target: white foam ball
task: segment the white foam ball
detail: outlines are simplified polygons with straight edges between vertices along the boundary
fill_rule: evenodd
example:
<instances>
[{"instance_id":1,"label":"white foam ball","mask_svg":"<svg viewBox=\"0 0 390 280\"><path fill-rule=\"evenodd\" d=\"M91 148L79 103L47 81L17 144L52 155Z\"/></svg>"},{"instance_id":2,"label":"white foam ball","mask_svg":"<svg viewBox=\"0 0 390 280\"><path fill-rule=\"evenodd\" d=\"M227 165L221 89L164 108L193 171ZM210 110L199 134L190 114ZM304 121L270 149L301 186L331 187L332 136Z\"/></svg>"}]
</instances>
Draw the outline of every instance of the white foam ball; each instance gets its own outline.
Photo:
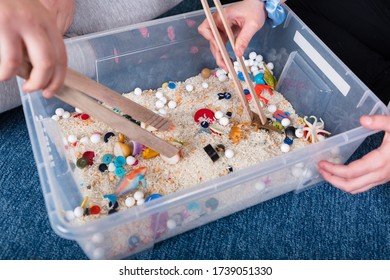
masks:
<instances>
[{"instance_id":1,"label":"white foam ball","mask_svg":"<svg viewBox=\"0 0 390 280\"><path fill-rule=\"evenodd\" d=\"M266 64L267 67L270 71L274 69L274 64L271 62L270 62Z\"/></svg>"},{"instance_id":2,"label":"white foam ball","mask_svg":"<svg viewBox=\"0 0 390 280\"><path fill-rule=\"evenodd\" d=\"M206 89L210 86L209 85L207 82L203 82L202 85L203 88Z\"/></svg>"},{"instance_id":3,"label":"white foam ball","mask_svg":"<svg viewBox=\"0 0 390 280\"><path fill-rule=\"evenodd\" d=\"M233 158L234 157L234 153L233 150L229 149L226 149L225 152L225 157L229 158Z\"/></svg>"},{"instance_id":4,"label":"white foam ball","mask_svg":"<svg viewBox=\"0 0 390 280\"><path fill-rule=\"evenodd\" d=\"M142 95L142 89L138 87L134 89L134 94L138 96Z\"/></svg>"},{"instance_id":5,"label":"white foam ball","mask_svg":"<svg viewBox=\"0 0 390 280\"><path fill-rule=\"evenodd\" d=\"M136 158L132 156L128 156L127 158L126 156L126 162L128 165L132 165L136 162Z\"/></svg>"},{"instance_id":6,"label":"white foam ball","mask_svg":"<svg viewBox=\"0 0 390 280\"><path fill-rule=\"evenodd\" d=\"M165 104L162 100L158 100L157 102L156 100L155 106L160 109L161 108L163 108Z\"/></svg>"},{"instance_id":7,"label":"white foam ball","mask_svg":"<svg viewBox=\"0 0 390 280\"><path fill-rule=\"evenodd\" d=\"M173 219L169 219L167 222L167 224L166 224L168 229L174 229L176 227L176 223Z\"/></svg>"},{"instance_id":8,"label":"white foam ball","mask_svg":"<svg viewBox=\"0 0 390 280\"><path fill-rule=\"evenodd\" d=\"M281 122L281 124L285 127L289 126L291 123L291 121L287 118L283 118Z\"/></svg>"},{"instance_id":9,"label":"white foam ball","mask_svg":"<svg viewBox=\"0 0 390 280\"><path fill-rule=\"evenodd\" d=\"M177 104L177 102L173 100L172 100L168 102L168 106L171 110L172 109L176 108Z\"/></svg>"},{"instance_id":10,"label":"white foam ball","mask_svg":"<svg viewBox=\"0 0 390 280\"><path fill-rule=\"evenodd\" d=\"M223 75L218 76L219 81L224 82L222 81L226 81L228 77L227 76L226 74L221 74Z\"/></svg>"},{"instance_id":11,"label":"white foam ball","mask_svg":"<svg viewBox=\"0 0 390 280\"><path fill-rule=\"evenodd\" d=\"M83 216L84 212L84 209L80 206L79 206L75 208L73 212L74 212L75 217L79 218Z\"/></svg>"},{"instance_id":12,"label":"white foam ball","mask_svg":"<svg viewBox=\"0 0 390 280\"><path fill-rule=\"evenodd\" d=\"M280 148L282 152L286 153L290 151L290 146L287 144L283 143Z\"/></svg>"},{"instance_id":13,"label":"white foam ball","mask_svg":"<svg viewBox=\"0 0 390 280\"><path fill-rule=\"evenodd\" d=\"M218 77L222 75L226 75L227 74L225 70L221 69L218 69L216 72L216 76Z\"/></svg>"},{"instance_id":14,"label":"white foam ball","mask_svg":"<svg viewBox=\"0 0 390 280\"><path fill-rule=\"evenodd\" d=\"M297 128L295 131L295 135L298 139L299 138L303 137L304 133L302 128Z\"/></svg>"},{"instance_id":15,"label":"white foam ball","mask_svg":"<svg viewBox=\"0 0 390 280\"><path fill-rule=\"evenodd\" d=\"M69 135L67 139L69 143L71 143L72 144L77 142L77 137L74 135Z\"/></svg>"},{"instance_id":16,"label":"white foam ball","mask_svg":"<svg viewBox=\"0 0 390 280\"><path fill-rule=\"evenodd\" d=\"M273 114L275 111L276 113L277 108L276 105L271 104L271 105L268 106L267 109L269 112Z\"/></svg>"},{"instance_id":17,"label":"white foam ball","mask_svg":"<svg viewBox=\"0 0 390 280\"><path fill-rule=\"evenodd\" d=\"M144 197L144 193L141 191L136 191L134 194L134 199L138 200L136 201L143 199Z\"/></svg>"},{"instance_id":18,"label":"white foam ball","mask_svg":"<svg viewBox=\"0 0 390 280\"><path fill-rule=\"evenodd\" d=\"M263 60L263 56L261 55L257 55L256 58L257 63L258 62L262 62Z\"/></svg>"},{"instance_id":19,"label":"white foam ball","mask_svg":"<svg viewBox=\"0 0 390 280\"><path fill-rule=\"evenodd\" d=\"M193 85L189 84L187 86L186 84L186 89L188 92L192 92L194 89Z\"/></svg>"},{"instance_id":20,"label":"white foam ball","mask_svg":"<svg viewBox=\"0 0 390 280\"><path fill-rule=\"evenodd\" d=\"M264 189L265 189L266 186L264 182L262 181L260 181L256 183L255 186L256 190L261 191Z\"/></svg>"},{"instance_id":21,"label":"white foam ball","mask_svg":"<svg viewBox=\"0 0 390 280\"><path fill-rule=\"evenodd\" d=\"M67 119L70 117L70 112L66 111L65 111L62 116L62 118Z\"/></svg>"},{"instance_id":22,"label":"white foam ball","mask_svg":"<svg viewBox=\"0 0 390 280\"><path fill-rule=\"evenodd\" d=\"M108 168L108 169L110 172L114 172L116 169L116 167L114 163L113 162L109 163Z\"/></svg>"},{"instance_id":23,"label":"white foam ball","mask_svg":"<svg viewBox=\"0 0 390 280\"><path fill-rule=\"evenodd\" d=\"M100 134L94 133L95 134L91 135L90 140L91 142L96 144L100 142L101 141L101 137Z\"/></svg>"},{"instance_id":24,"label":"white foam ball","mask_svg":"<svg viewBox=\"0 0 390 280\"><path fill-rule=\"evenodd\" d=\"M219 119L219 123L223 126L225 126L229 124L229 119L227 117L223 117Z\"/></svg>"},{"instance_id":25,"label":"white foam ball","mask_svg":"<svg viewBox=\"0 0 390 280\"><path fill-rule=\"evenodd\" d=\"M224 115L222 111L216 111L214 115L215 118L217 119L221 119Z\"/></svg>"},{"instance_id":26,"label":"white foam ball","mask_svg":"<svg viewBox=\"0 0 390 280\"><path fill-rule=\"evenodd\" d=\"M257 53L255 52L251 52L249 55L249 59L254 60L257 58Z\"/></svg>"},{"instance_id":27,"label":"white foam ball","mask_svg":"<svg viewBox=\"0 0 390 280\"><path fill-rule=\"evenodd\" d=\"M157 91L155 95L156 98L161 99L163 97L163 93L159 91Z\"/></svg>"},{"instance_id":28,"label":"white foam ball","mask_svg":"<svg viewBox=\"0 0 390 280\"><path fill-rule=\"evenodd\" d=\"M64 111L64 109L62 108L58 108L55 110L55 114L60 117L63 115Z\"/></svg>"},{"instance_id":29,"label":"white foam ball","mask_svg":"<svg viewBox=\"0 0 390 280\"><path fill-rule=\"evenodd\" d=\"M136 201L133 197L128 197L127 199L126 197L125 203L127 207L131 207L135 205Z\"/></svg>"},{"instance_id":30,"label":"white foam ball","mask_svg":"<svg viewBox=\"0 0 390 280\"><path fill-rule=\"evenodd\" d=\"M53 115L51 118L56 121L59 121L60 117L57 115Z\"/></svg>"}]
</instances>

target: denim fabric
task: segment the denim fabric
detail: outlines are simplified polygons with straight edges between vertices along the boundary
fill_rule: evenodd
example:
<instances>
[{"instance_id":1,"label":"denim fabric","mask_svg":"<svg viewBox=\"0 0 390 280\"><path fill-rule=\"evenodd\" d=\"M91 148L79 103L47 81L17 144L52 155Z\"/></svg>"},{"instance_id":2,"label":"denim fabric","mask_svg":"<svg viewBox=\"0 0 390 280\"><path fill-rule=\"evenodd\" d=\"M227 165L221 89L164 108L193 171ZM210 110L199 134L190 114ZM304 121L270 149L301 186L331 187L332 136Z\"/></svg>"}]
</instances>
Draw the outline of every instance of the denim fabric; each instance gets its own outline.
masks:
<instances>
[{"instance_id":1,"label":"denim fabric","mask_svg":"<svg viewBox=\"0 0 390 280\"><path fill-rule=\"evenodd\" d=\"M352 195L343 192L325 183L298 194L289 193L164 241L155 245L154 250L137 254L136 259L390 259L390 191L389 184L382 185L362 194ZM0 154L2 158L0 162L0 207L1 211L0 228L0 259L86 259L85 255L76 242L59 238L50 227L40 185L22 109L19 107L0 115ZM358 158L381 143L383 134L379 133L368 138L351 158Z\"/></svg>"}]
</instances>

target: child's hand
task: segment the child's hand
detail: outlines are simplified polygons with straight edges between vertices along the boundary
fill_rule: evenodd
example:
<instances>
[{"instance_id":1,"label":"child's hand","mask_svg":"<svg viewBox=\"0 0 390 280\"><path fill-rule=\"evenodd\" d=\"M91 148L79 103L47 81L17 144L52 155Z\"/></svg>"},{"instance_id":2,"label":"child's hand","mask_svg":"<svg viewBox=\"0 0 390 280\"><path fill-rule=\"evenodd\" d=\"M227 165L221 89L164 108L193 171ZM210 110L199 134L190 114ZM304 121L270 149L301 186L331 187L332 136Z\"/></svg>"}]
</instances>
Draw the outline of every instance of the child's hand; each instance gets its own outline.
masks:
<instances>
[{"instance_id":1,"label":"child's hand","mask_svg":"<svg viewBox=\"0 0 390 280\"><path fill-rule=\"evenodd\" d=\"M57 25L57 27L62 34L65 34L66 32L72 24L74 18L75 12L75 0L40 0L40 1L44 7L45 6L49 12L50 13L55 17Z\"/></svg>"},{"instance_id":2,"label":"child's hand","mask_svg":"<svg viewBox=\"0 0 390 280\"><path fill-rule=\"evenodd\" d=\"M63 84L65 76L67 60L62 35L58 30L55 19L38 0L0 0L0 81L9 79L15 76L18 72L24 60L23 52L26 50L31 63L33 67L29 78L23 86L23 90L27 92L43 89L43 96L48 97L53 96L55 92L59 90Z\"/></svg>"},{"instance_id":3,"label":"child's hand","mask_svg":"<svg viewBox=\"0 0 390 280\"><path fill-rule=\"evenodd\" d=\"M244 0L224 8L224 14L235 36L237 36L234 48L235 54L242 57L249 43L253 36L264 24L266 17L265 4L258 0ZM227 71L227 68L219 51L218 46L213 36L209 23L208 23L207 18L198 28L199 33L210 42L210 49L216 61L217 65ZM217 12L213 16L225 45L228 40L227 34L224 30L223 24Z\"/></svg>"},{"instance_id":4,"label":"child's hand","mask_svg":"<svg viewBox=\"0 0 390 280\"><path fill-rule=\"evenodd\" d=\"M366 191L378 185L388 182L390 179L390 140L389 136L390 132L390 116L385 116L378 115L374 116L362 116L360 120L363 127L374 130L385 130L385 135L383 141L380 147L370 152L360 159L353 162L347 165L343 165L333 164L326 161L320 161L318 165L319 171L325 180L337 187L347 192L354 194Z\"/></svg>"}]
</instances>

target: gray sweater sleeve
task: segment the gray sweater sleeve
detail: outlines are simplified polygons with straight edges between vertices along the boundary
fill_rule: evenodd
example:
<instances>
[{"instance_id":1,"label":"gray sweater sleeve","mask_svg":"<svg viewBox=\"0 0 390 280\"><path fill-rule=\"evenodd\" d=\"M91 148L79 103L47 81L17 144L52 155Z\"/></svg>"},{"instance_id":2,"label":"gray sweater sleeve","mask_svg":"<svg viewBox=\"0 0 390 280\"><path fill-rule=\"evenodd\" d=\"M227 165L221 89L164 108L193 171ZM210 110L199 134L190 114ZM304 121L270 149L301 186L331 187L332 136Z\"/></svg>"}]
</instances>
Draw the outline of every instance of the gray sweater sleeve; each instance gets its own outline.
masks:
<instances>
[{"instance_id":1,"label":"gray sweater sleeve","mask_svg":"<svg viewBox=\"0 0 390 280\"><path fill-rule=\"evenodd\" d=\"M156 18L183 1L181 0L76 0L76 13L73 23L68 32L68 34L77 35L82 35L128 25Z\"/></svg>"}]
</instances>

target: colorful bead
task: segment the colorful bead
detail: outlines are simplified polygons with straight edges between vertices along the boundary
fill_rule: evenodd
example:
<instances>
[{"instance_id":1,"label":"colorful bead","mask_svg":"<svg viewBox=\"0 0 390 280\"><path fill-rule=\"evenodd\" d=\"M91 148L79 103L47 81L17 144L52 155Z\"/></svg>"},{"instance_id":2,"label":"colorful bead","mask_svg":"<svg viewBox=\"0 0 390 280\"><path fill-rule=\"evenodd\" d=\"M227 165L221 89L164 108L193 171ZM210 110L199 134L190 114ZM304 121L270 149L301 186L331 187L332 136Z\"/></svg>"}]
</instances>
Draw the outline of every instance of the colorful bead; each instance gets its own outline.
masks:
<instances>
[{"instance_id":1,"label":"colorful bead","mask_svg":"<svg viewBox=\"0 0 390 280\"><path fill-rule=\"evenodd\" d=\"M119 177L120 177L124 176L125 172L124 168L122 167L116 167L115 171L115 175Z\"/></svg>"},{"instance_id":2,"label":"colorful bead","mask_svg":"<svg viewBox=\"0 0 390 280\"><path fill-rule=\"evenodd\" d=\"M290 145L294 144L293 143L293 139L292 139L288 137L287 136L284 140L284 143Z\"/></svg>"},{"instance_id":3,"label":"colorful bead","mask_svg":"<svg viewBox=\"0 0 390 280\"><path fill-rule=\"evenodd\" d=\"M206 152L213 162L217 161L219 158L219 156L216 150L209 144L208 145L204 147L205 152Z\"/></svg>"},{"instance_id":4,"label":"colorful bead","mask_svg":"<svg viewBox=\"0 0 390 280\"><path fill-rule=\"evenodd\" d=\"M125 157L121 156L117 156L114 161L115 166L118 167L122 167L126 162L126 161Z\"/></svg>"},{"instance_id":5,"label":"colorful bead","mask_svg":"<svg viewBox=\"0 0 390 280\"><path fill-rule=\"evenodd\" d=\"M95 156L95 153L92 151L87 151L83 153L82 157L86 159L87 159L88 163L88 165L92 165L93 164L93 160Z\"/></svg>"},{"instance_id":6,"label":"colorful bead","mask_svg":"<svg viewBox=\"0 0 390 280\"><path fill-rule=\"evenodd\" d=\"M103 154L102 161L103 163L107 164L107 165L111 163L113 159L113 156L110 154L105 154L104 156Z\"/></svg>"},{"instance_id":7,"label":"colorful bead","mask_svg":"<svg viewBox=\"0 0 390 280\"><path fill-rule=\"evenodd\" d=\"M101 208L97 205L95 205L89 208L89 210L90 214L95 215L99 214L101 212Z\"/></svg>"},{"instance_id":8,"label":"colorful bead","mask_svg":"<svg viewBox=\"0 0 390 280\"><path fill-rule=\"evenodd\" d=\"M208 208L214 211L215 210L216 210L219 204L218 200L214 198L209 198L205 203L206 208Z\"/></svg>"},{"instance_id":9,"label":"colorful bead","mask_svg":"<svg viewBox=\"0 0 390 280\"><path fill-rule=\"evenodd\" d=\"M200 123L201 127L206 128L207 128L209 127L209 123L207 121L203 121Z\"/></svg>"},{"instance_id":10,"label":"colorful bead","mask_svg":"<svg viewBox=\"0 0 390 280\"><path fill-rule=\"evenodd\" d=\"M160 194L152 194L146 198L145 201L146 202L148 202L155 199L162 197L162 195Z\"/></svg>"},{"instance_id":11,"label":"colorful bead","mask_svg":"<svg viewBox=\"0 0 390 280\"><path fill-rule=\"evenodd\" d=\"M212 74L210 69L206 68L205 68L201 70L201 77L205 79L209 78L211 75Z\"/></svg>"},{"instance_id":12,"label":"colorful bead","mask_svg":"<svg viewBox=\"0 0 390 280\"><path fill-rule=\"evenodd\" d=\"M173 82L169 82L168 84L168 88L171 89L175 89L176 88L176 84Z\"/></svg>"},{"instance_id":13,"label":"colorful bead","mask_svg":"<svg viewBox=\"0 0 390 280\"><path fill-rule=\"evenodd\" d=\"M114 136L116 135L112 132L109 132L105 134L104 137L104 142L107 143L110 137Z\"/></svg>"},{"instance_id":14,"label":"colorful bead","mask_svg":"<svg viewBox=\"0 0 390 280\"><path fill-rule=\"evenodd\" d=\"M83 158L79 158L76 163L76 166L81 169L85 168L88 164L88 163L87 159Z\"/></svg>"},{"instance_id":15,"label":"colorful bead","mask_svg":"<svg viewBox=\"0 0 390 280\"><path fill-rule=\"evenodd\" d=\"M107 169L108 171L108 167L107 164L103 163L101 163L98 168L101 173L102 171L102 173L106 171Z\"/></svg>"}]
</instances>

